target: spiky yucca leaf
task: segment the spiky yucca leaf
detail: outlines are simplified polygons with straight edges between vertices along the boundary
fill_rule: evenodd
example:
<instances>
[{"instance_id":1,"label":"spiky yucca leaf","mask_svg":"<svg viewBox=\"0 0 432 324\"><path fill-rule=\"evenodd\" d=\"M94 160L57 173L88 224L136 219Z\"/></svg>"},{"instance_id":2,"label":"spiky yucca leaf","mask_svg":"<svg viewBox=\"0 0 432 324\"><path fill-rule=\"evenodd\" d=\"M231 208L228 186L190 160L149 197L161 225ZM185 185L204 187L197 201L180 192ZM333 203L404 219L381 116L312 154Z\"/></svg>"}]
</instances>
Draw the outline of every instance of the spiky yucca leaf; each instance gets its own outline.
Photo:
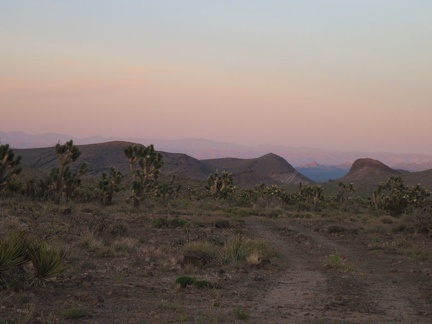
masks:
<instances>
[{"instance_id":1,"label":"spiky yucca leaf","mask_svg":"<svg viewBox=\"0 0 432 324\"><path fill-rule=\"evenodd\" d=\"M0 282L4 284L6 283L6 276L13 268L18 267L22 265L29 260L28 253L28 248L30 243L27 237L22 233L15 233L6 241L0 242Z\"/></svg>"},{"instance_id":2,"label":"spiky yucca leaf","mask_svg":"<svg viewBox=\"0 0 432 324\"><path fill-rule=\"evenodd\" d=\"M58 275L64 270L63 266L63 262L64 258L60 250L57 250L53 248L48 248L45 243L31 245L29 249L29 255L35 271L35 277L33 283L36 284L43 284L50 278L56 277Z\"/></svg>"},{"instance_id":3,"label":"spiky yucca leaf","mask_svg":"<svg viewBox=\"0 0 432 324\"><path fill-rule=\"evenodd\" d=\"M9 247L11 250L12 255L11 256L11 266L14 267L21 266L26 262L30 260L29 257L28 250L31 244L29 238L22 233L18 232L11 235L9 239Z\"/></svg>"},{"instance_id":4,"label":"spiky yucca leaf","mask_svg":"<svg viewBox=\"0 0 432 324\"><path fill-rule=\"evenodd\" d=\"M5 277L11 268L12 261L11 263L11 261L13 257L13 251L8 244L4 243L5 242L0 242L0 284L7 282Z\"/></svg>"}]
</instances>

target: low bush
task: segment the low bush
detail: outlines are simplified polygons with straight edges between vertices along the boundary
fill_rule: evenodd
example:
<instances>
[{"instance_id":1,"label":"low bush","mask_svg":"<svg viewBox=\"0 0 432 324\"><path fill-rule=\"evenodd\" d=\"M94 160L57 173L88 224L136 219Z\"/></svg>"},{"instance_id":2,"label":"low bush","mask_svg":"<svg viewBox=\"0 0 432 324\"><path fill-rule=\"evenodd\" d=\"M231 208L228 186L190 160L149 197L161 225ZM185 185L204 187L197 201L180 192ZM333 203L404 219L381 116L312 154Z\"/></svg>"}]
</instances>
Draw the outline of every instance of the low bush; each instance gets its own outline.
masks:
<instances>
[{"instance_id":1,"label":"low bush","mask_svg":"<svg viewBox=\"0 0 432 324\"><path fill-rule=\"evenodd\" d=\"M178 217L170 219L161 217L153 220L153 226L157 228L169 228L171 229L184 227L185 226L187 222L184 220L178 218Z\"/></svg>"},{"instance_id":2,"label":"low bush","mask_svg":"<svg viewBox=\"0 0 432 324\"><path fill-rule=\"evenodd\" d=\"M214 284L209 281L205 280L198 280L194 277L185 276L181 276L176 279L176 285L181 288L185 288L189 286L193 286L199 288L214 288Z\"/></svg>"}]
</instances>

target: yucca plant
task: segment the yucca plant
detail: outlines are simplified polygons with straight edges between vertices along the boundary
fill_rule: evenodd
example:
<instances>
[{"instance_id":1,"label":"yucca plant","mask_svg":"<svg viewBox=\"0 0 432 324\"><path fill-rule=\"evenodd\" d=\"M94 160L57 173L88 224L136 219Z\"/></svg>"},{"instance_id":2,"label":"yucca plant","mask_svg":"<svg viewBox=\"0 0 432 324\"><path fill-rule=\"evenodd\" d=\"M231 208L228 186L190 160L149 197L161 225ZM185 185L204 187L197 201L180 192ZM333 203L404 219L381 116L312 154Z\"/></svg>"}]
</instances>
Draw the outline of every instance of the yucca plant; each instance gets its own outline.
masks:
<instances>
[{"instance_id":1,"label":"yucca plant","mask_svg":"<svg viewBox=\"0 0 432 324\"><path fill-rule=\"evenodd\" d=\"M29 248L29 256L34 268L35 276L32 284L38 285L42 285L49 279L57 276L64 270L63 265L64 258L62 252L53 248L48 248L45 243L40 243L36 244L32 244Z\"/></svg>"},{"instance_id":2,"label":"yucca plant","mask_svg":"<svg viewBox=\"0 0 432 324\"><path fill-rule=\"evenodd\" d=\"M12 267L17 267L22 265L31 259L29 257L28 250L31 244L30 239L24 234L19 232L11 235L9 239L9 247L11 250L11 263Z\"/></svg>"},{"instance_id":3,"label":"yucca plant","mask_svg":"<svg viewBox=\"0 0 432 324\"><path fill-rule=\"evenodd\" d=\"M3 242L0 242L0 285L2 285L6 283L6 277L9 272L10 271L12 262L11 263L13 252L9 245Z\"/></svg>"},{"instance_id":4,"label":"yucca plant","mask_svg":"<svg viewBox=\"0 0 432 324\"><path fill-rule=\"evenodd\" d=\"M0 242L0 283L4 285L7 281L6 278L8 273L14 268L19 267L29 260L28 255L29 240L24 234L20 233L15 233L6 241Z\"/></svg>"}]
</instances>

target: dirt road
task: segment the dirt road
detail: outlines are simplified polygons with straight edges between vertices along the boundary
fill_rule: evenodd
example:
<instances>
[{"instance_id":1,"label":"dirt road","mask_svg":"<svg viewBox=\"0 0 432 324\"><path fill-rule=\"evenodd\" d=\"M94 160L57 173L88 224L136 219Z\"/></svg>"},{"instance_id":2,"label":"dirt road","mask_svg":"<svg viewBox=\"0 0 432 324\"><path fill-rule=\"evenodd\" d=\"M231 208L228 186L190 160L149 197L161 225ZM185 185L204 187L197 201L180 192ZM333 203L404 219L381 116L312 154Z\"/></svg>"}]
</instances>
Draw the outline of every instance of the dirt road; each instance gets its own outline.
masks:
<instances>
[{"instance_id":1,"label":"dirt road","mask_svg":"<svg viewBox=\"0 0 432 324\"><path fill-rule=\"evenodd\" d=\"M392 322L411 323L432 323L432 306L431 277L422 273L414 273L399 260L379 251L369 249L365 243L345 236L331 236L323 233L315 222L311 227L305 222L277 219L249 218L246 223L247 234L254 237L260 237L272 243L280 252L280 259L275 261L274 266L279 270L280 276L270 276L256 292L255 298L249 303L253 311L249 321L259 323L265 322L274 323L388 323ZM342 263L338 266L330 266L329 255L338 255Z\"/></svg>"}]
</instances>

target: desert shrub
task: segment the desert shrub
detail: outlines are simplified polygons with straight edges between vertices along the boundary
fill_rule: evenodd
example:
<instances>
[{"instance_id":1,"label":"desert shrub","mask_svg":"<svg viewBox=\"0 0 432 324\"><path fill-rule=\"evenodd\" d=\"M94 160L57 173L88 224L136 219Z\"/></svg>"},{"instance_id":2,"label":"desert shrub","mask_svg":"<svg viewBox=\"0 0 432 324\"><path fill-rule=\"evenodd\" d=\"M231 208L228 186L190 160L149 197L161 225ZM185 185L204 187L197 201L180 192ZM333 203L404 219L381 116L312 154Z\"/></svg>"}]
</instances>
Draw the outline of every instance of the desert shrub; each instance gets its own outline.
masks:
<instances>
[{"instance_id":1,"label":"desert shrub","mask_svg":"<svg viewBox=\"0 0 432 324\"><path fill-rule=\"evenodd\" d=\"M110 231L111 235L114 236L124 236L128 231L129 230L127 226L123 224L119 223L121 224L117 224L113 225Z\"/></svg>"},{"instance_id":2,"label":"desert shrub","mask_svg":"<svg viewBox=\"0 0 432 324\"><path fill-rule=\"evenodd\" d=\"M231 225L229 221L227 220L220 219L215 221L215 227L218 228L224 229L232 227L231 226Z\"/></svg>"},{"instance_id":3,"label":"desert shrub","mask_svg":"<svg viewBox=\"0 0 432 324\"><path fill-rule=\"evenodd\" d=\"M427 204L428 198L430 197L430 193L419 185L413 187L409 187L405 185L401 177L390 177L386 183L381 183L378 188L373 194L372 201L376 208L381 208L391 215L396 217L401 215L404 213L409 213L418 208L424 208Z\"/></svg>"},{"instance_id":4,"label":"desert shrub","mask_svg":"<svg viewBox=\"0 0 432 324\"><path fill-rule=\"evenodd\" d=\"M265 241L259 240L254 240L247 238L243 235L239 234L227 242L222 248L219 255L219 258L222 263L234 263L240 261L246 261L248 257L252 254L257 253L263 258L269 258L274 257L278 255L276 250L269 246Z\"/></svg>"},{"instance_id":5,"label":"desert shrub","mask_svg":"<svg viewBox=\"0 0 432 324\"><path fill-rule=\"evenodd\" d=\"M430 205L428 208L420 209L422 210L417 210L415 214L414 215L414 228L417 232L422 233L432 233L432 208Z\"/></svg>"},{"instance_id":6,"label":"desert shrub","mask_svg":"<svg viewBox=\"0 0 432 324\"><path fill-rule=\"evenodd\" d=\"M214 286L214 284L209 281L205 280L197 280L194 282L194 286L198 288L213 288Z\"/></svg>"},{"instance_id":7,"label":"desert shrub","mask_svg":"<svg viewBox=\"0 0 432 324\"><path fill-rule=\"evenodd\" d=\"M347 232L347 228L343 226L337 225L333 225L328 227L327 232L330 234L334 234Z\"/></svg>"},{"instance_id":8,"label":"desert shrub","mask_svg":"<svg viewBox=\"0 0 432 324\"><path fill-rule=\"evenodd\" d=\"M62 313L63 317L66 319L78 319L86 316L89 315L90 312L88 308L79 305L75 305L65 309Z\"/></svg>"},{"instance_id":9,"label":"desert shrub","mask_svg":"<svg viewBox=\"0 0 432 324\"><path fill-rule=\"evenodd\" d=\"M332 255L331 254L328 258L328 266L335 269L344 271L345 272L349 272L354 270L353 266L347 263L347 260L343 258L336 254Z\"/></svg>"},{"instance_id":10,"label":"desert shrub","mask_svg":"<svg viewBox=\"0 0 432 324\"><path fill-rule=\"evenodd\" d=\"M185 288L189 286L193 286L199 288L213 288L214 284L209 281L205 280L198 280L194 277L184 276L182 276L177 278L175 282L177 286L181 288Z\"/></svg>"},{"instance_id":11,"label":"desert shrub","mask_svg":"<svg viewBox=\"0 0 432 324\"><path fill-rule=\"evenodd\" d=\"M241 320L245 320L249 319L250 316L249 313L243 310L239 307L237 307L234 309L234 313L237 319Z\"/></svg>"},{"instance_id":12,"label":"desert shrub","mask_svg":"<svg viewBox=\"0 0 432 324\"><path fill-rule=\"evenodd\" d=\"M248 238L241 234L238 234L234 236L224 236L220 235L216 236L211 236L205 241L196 241L185 244L184 248L186 252L191 251L203 252L209 258L216 260L219 264L226 264L240 262L247 262L252 263L248 260L257 259L261 260L264 259L269 259L278 256L278 252L266 242L262 240L256 240Z\"/></svg>"},{"instance_id":13,"label":"desert shrub","mask_svg":"<svg viewBox=\"0 0 432 324\"><path fill-rule=\"evenodd\" d=\"M208 242L214 245L219 246L224 246L226 242L227 238L227 236L223 234L216 234L214 235L210 235L207 239Z\"/></svg>"},{"instance_id":14,"label":"desert shrub","mask_svg":"<svg viewBox=\"0 0 432 324\"><path fill-rule=\"evenodd\" d=\"M190 286L194 283L196 279L193 277L185 276L181 276L176 279L175 283L182 288L184 288L188 286Z\"/></svg>"},{"instance_id":15,"label":"desert shrub","mask_svg":"<svg viewBox=\"0 0 432 324\"><path fill-rule=\"evenodd\" d=\"M393 218L389 216L384 216L380 218L380 221L385 224L392 224L393 222Z\"/></svg>"},{"instance_id":16,"label":"desert shrub","mask_svg":"<svg viewBox=\"0 0 432 324\"><path fill-rule=\"evenodd\" d=\"M210 257L210 258L217 259L219 255L221 246L219 242L217 245L207 241L194 241L196 242L192 242L185 244L184 249L186 252L193 251L200 251L204 253Z\"/></svg>"},{"instance_id":17,"label":"desert shrub","mask_svg":"<svg viewBox=\"0 0 432 324\"><path fill-rule=\"evenodd\" d=\"M170 219L164 218L160 217L162 218L157 218L153 220L153 226L157 228L169 228L171 229L176 228L180 228L185 226L187 222L184 220L177 218L178 217Z\"/></svg>"}]
</instances>

